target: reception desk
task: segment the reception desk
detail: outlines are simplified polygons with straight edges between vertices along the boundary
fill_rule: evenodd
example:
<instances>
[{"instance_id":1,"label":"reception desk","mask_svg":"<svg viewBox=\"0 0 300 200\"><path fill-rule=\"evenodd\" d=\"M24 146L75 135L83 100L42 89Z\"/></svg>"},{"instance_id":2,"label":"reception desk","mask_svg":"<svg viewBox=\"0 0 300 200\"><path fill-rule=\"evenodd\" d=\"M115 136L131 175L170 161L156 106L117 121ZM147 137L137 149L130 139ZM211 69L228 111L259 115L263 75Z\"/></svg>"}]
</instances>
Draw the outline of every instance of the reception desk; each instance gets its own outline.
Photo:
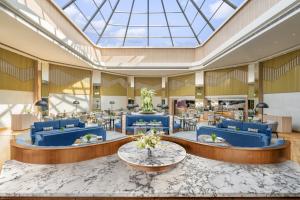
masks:
<instances>
[{"instance_id":1,"label":"reception desk","mask_svg":"<svg viewBox=\"0 0 300 200\"><path fill-rule=\"evenodd\" d=\"M11 119L11 128L13 131L17 131L29 129L32 124L37 121L38 121L38 119L35 115L31 114L12 114Z\"/></svg>"},{"instance_id":2,"label":"reception desk","mask_svg":"<svg viewBox=\"0 0 300 200\"><path fill-rule=\"evenodd\" d=\"M280 116L268 115L264 115L264 122L270 121L274 121L278 122L278 125L277 132L292 132L292 117L288 116Z\"/></svg>"}]
</instances>

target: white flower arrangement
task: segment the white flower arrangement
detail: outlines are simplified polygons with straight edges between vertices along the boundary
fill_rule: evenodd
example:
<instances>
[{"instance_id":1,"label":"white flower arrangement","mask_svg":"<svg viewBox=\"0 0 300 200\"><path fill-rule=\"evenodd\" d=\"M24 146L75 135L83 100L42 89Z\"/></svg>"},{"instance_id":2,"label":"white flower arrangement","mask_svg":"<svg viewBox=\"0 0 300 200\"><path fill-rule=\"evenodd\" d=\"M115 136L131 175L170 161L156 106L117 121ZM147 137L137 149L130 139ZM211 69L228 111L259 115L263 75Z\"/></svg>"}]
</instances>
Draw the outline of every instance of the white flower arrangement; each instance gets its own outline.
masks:
<instances>
[{"instance_id":1,"label":"white flower arrangement","mask_svg":"<svg viewBox=\"0 0 300 200\"><path fill-rule=\"evenodd\" d=\"M143 135L137 139L136 144L139 149L148 149L155 148L160 142L160 136L154 133L150 133L147 135Z\"/></svg>"}]
</instances>

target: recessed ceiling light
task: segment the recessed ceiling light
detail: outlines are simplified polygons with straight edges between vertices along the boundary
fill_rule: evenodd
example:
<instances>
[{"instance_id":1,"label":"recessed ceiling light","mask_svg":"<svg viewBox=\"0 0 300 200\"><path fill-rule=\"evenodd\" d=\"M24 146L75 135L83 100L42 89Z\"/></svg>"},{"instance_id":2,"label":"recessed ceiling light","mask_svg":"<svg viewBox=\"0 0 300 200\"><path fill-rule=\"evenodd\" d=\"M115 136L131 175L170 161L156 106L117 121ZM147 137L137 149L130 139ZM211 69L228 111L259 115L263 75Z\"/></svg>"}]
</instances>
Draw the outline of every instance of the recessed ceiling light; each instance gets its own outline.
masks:
<instances>
[{"instance_id":1,"label":"recessed ceiling light","mask_svg":"<svg viewBox=\"0 0 300 200\"><path fill-rule=\"evenodd\" d=\"M292 36L296 36L296 33L292 33Z\"/></svg>"}]
</instances>

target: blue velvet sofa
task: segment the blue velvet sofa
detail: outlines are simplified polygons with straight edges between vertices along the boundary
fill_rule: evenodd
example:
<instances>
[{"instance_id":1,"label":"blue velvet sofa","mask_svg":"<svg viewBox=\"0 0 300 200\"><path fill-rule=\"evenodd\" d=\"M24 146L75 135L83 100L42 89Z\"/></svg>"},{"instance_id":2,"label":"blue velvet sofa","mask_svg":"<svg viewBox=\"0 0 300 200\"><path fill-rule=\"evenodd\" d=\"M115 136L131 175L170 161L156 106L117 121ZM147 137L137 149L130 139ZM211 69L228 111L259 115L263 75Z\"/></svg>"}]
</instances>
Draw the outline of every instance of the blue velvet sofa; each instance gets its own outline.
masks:
<instances>
[{"instance_id":1,"label":"blue velvet sofa","mask_svg":"<svg viewBox=\"0 0 300 200\"><path fill-rule=\"evenodd\" d=\"M129 133L134 133L134 128L136 127L132 124L141 120L148 123L155 120L157 122L161 122L162 124L163 131L168 132L169 132L169 116L163 115L155 115L150 114L146 115L126 115L126 132ZM150 130L150 127L149 128Z\"/></svg>"},{"instance_id":2,"label":"blue velvet sofa","mask_svg":"<svg viewBox=\"0 0 300 200\"><path fill-rule=\"evenodd\" d=\"M106 139L106 131L101 127L85 127L85 124L79 121L79 119L69 119L65 120L57 120L42 122L35 122L31 129L31 135L32 143L39 146L68 146L73 144L75 140L87 134L94 134L102 137L104 142ZM53 130L44 130L45 127L53 127ZM74 125L74 127L68 128L68 125Z\"/></svg>"},{"instance_id":3,"label":"blue velvet sofa","mask_svg":"<svg viewBox=\"0 0 300 200\"><path fill-rule=\"evenodd\" d=\"M229 143L234 146L243 147L265 147L270 145L272 133L270 128L268 128L268 125L260 123L256 123L244 122L232 120L225 120L219 124L215 127L208 127L202 126L197 129L197 136L196 140L198 141L199 135L204 134L210 135L214 133L219 137L223 138Z\"/></svg>"}]
</instances>

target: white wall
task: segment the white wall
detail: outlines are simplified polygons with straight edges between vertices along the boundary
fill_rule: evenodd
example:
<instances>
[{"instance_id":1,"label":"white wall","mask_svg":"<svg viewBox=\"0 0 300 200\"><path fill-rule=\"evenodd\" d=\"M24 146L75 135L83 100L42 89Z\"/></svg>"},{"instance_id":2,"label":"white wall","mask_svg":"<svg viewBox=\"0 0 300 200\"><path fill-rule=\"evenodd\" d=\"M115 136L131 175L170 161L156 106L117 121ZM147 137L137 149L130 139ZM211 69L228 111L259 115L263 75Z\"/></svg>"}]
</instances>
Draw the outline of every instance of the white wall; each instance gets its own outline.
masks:
<instances>
[{"instance_id":1,"label":"white wall","mask_svg":"<svg viewBox=\"0 0 300 200\"><path fill-rule=\"evenodd\" d=\"M152 100L153 106L155 108L157 108L157 104L161 104L161 102L162 98L158 96L154 96ZM141 108L141 97L140 96L136 96L135 99L135 103L137 103Z\"/></svg>"},{"instance_id":2,"label":"white wall","mask_svg":"<svg viewBox=\"0 0 300 200\"><path fill-rule=\"evenodd\" d=\"M268 94L264 94L264 102L265 102L269 105L269 109L264 109L264 113L267 114L273 115L288 116L292 116L293 124L293 130L300 131L300 104L299 106L300 100L300 92L296 92L298 93L286 93Z\"/></svg>"},{"instance_id":3,"label":"white wall","mask_svg":"<svg viewBox=\"0 0 300 200\"><path fill-rule=\"evenodd\" d=\"M107 110L111 109L111 105L109 103L110 101L114 101L116 103L113 106L113 110L119 109L121 108L126 109L127 107L127 96L101 96L101 109L103 110Z\"/></svg>"},{"instance_id":4,"label":"white wall","mask_svg":"<svg viewBox=\"0 0 300 200\"><path fill-rule=\"evenodd\" d=\"M8 90L0 90L0 128L6 128L11 126L11 114L18 114L25 113L28 111L33 111L33 92L18 91Z\"/></svg>"},{"instance_id":5,"label":"white wall","mask_svg":"<svg viewBox=\"0 0 300 200\"><path fill-rule=\"evenodd\" d=\"M49 113L51 114L55 114L65 112L75 112L76 110L76 106L71 103L75 100L77 100L81 103L78 106L78 112L89 112L89 107L90 107L89 103L90 99L89 95L83 95L63 94L56 94L50 93L49 96Z\"/></svg>"}]
</instances>

